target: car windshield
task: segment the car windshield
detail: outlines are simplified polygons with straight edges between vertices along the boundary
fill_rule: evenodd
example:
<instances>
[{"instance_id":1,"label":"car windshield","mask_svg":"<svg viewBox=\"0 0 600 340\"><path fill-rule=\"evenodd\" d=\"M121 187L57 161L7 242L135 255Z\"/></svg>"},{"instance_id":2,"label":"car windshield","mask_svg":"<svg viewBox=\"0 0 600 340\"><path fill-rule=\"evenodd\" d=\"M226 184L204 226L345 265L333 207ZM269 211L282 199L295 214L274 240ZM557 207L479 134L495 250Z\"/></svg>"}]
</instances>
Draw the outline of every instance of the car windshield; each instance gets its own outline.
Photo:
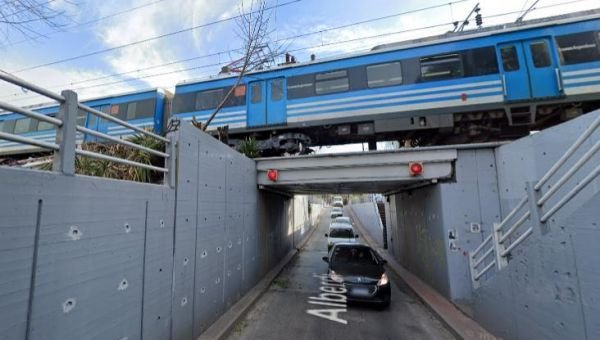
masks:
<instances>
[{"instance_id":1,"label":"car windshield","mask_svg":"<svg viewBox=\"0 0 600 340\"><path fill-rule=\"evenodd\" d=\"M335 219L335 222L340 223L350 223L350 218L348 217L339 217Z\"/></svg>"},{"instance_id":2,"label":"car windshield","mask_svg":"<svg viewBox=\"0 0 600 340\"><path fill-rule=\"evenodd\" d=\"M352 229L346 228L334 228L336 229L331 229L330 232L329 236L333 238L353 238L354 236Z\"/></svg>"},{"instance_id":3,"label":"car windshield","mask_svg":"<svg viewBox=\"0 0 600 340\"><path fill-rule=\"evenodd\" d=\"M333 256L331 262L337 264L348 264L371 265L378 265L378 261L373 253L369 248L363 247L344 247L336 247Z\"/></svg>"}]
</instances>

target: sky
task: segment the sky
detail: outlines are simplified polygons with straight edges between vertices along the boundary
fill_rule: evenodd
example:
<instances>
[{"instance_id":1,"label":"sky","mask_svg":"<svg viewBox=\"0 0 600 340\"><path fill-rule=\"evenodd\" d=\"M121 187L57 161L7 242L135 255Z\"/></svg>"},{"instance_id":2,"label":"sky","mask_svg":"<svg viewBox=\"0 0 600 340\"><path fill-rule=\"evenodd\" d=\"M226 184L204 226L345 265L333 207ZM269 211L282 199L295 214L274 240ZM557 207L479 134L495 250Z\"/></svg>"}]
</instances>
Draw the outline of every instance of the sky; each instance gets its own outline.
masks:
<instances>
[{"instance_id":1,"label":"sky","mask_svg":"<svg viewBox=\"0 0 600 340\"><path fill-rule=\"evenodd\" d=\"M83 99L159 87L173 90L175 85L186 80L204 78L217 74L221 67L237 57L235 49L240 47L241 42L236 33L236 21L232 18L239 14L242 7L248 9L252 0L140 0L49 0L51 7L66 13L58 30L38 25L34 28L44 36L32 39L16 31L0 37L0 70L54 91L73 89ZM267 0L271 39L274 44L292 52L298 61L305 61L314 53L317 59L368 50L379 44L399 41L444 33L453 28L452 22L464 19L476 3L480 3L484 26L513 21L536 0L368 0ZM540 0L526 19L532 19L600 7L600 0ZM0 81L0 100L21 106L49 101L17 87ZM466 29L476 29L474 19Z\"/></svg>"}]
</instances>

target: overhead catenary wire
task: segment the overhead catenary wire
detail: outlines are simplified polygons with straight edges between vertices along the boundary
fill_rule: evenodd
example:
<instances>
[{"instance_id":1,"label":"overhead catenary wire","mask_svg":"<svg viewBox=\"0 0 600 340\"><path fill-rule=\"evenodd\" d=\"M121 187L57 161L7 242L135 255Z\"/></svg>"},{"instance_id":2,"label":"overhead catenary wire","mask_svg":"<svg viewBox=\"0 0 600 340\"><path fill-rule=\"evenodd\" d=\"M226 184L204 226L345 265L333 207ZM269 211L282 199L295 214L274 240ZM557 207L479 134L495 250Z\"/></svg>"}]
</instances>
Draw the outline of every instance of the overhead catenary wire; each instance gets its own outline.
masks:
<instances>
[{"instance_id":1,"label":"overhead catenary wire","mask_svg":"<svg viewBox=\"0 0 600 340\"><path fill-rule=\"evenodd\" d=\"M53 31L43 34L45 37L61 33L64 33L71 29L84 26L95 23L118 16L124 14L128 13L154 5L158 3L164 2L166 0L155 0L150 2L146 3L106 15L98 18L74 24L75 25L68 26L63 29L57 31ZM12 46L36 39L30 37L14 42L6 44L2 44L2 47L7 47Z\"/></svg>"},{"instance_id":2,"label":"overhead catenary wire","mask_svg":"<svg viewBox=\"0 0 600 340\"><path fill-rule=\"evenodd\" d=\"M18 73L58 64L80 59L113 51L160 39L195 30L201 28L229 21L239 18L242 14L233 16L194 26L151 37L112 47L94 51L79 55L62 59L56 60L47 63L26 67L18 70L10 71L13 73ZM302 1L303 0L292 0L290 1L265 7L265 10L273 10L273 9L285 6ZM245 13L248 14L256 13L256 11Z\"/></svg>"},{"instance_id":3,"label":"overhead catenary wire","mask_svg":"<svg viewBox=\"0 0 600 340\"><path fill-rule=\"evenodd\" d=\"M289 53L342 44L400 34L410 32L435 28L452 25L452 21L438 24L403 30L356 38L340 41L336 41L328 43L323 43L294 49L286 51ZM148 75L130 79L125 79L97 84L84 87L75 88L72 90L80 90L136 81L155 77L168 75L193 70L221 65L222 63L201 65L193 67L155 74ZM93 79L76 82L79 83L108 78L112 76L121 75L137 72L143 70L158 68L182 62L180 61L174 61L169 63L148 67L143 69L125 72L118 74L109 75ZM350 27L350 24L307 33L303 33L298 35L279 39L281 41L295 39L299 37L305 37L310 35L319 34L323 31L330 31L338 29ZM234 52L241 49L238 48L185 59L184 61L195 60ZM572 0L569 1L538 7L534 9L540 9L553 7L585 1L587 0ZM521 11L512 11L486 16L483 18L490 18L504 16L521 13ZM33 98L33 96L28 96L15 99L15 101L20 101ZM370 19L367 21L372 21L376 19ZM285 51L280 54L283 55Z\"/></svg>"},{"instance_id":4,"label":"overhead catenary wire","mask_svg":"<svg viewBox=\"0 0 600 340\"><path fill-rule=\"evenodd\" d=\"M319 30L286 37L275 40L274 43L284 42L300 38L355 26L393 18L404 15L430 10L468 1L469 0L459 0L453 2L440 4L397 13L389 15L368 19L338 26L331 27ZM55 88L68 86L115 77L148 70L191 61L228 54L243 50L240 48L236 48L188 58L182 59L138 69L123 72L115 73L103 76L57 85L52 85L48 87ZM18 93L13 93L13 94L1 97L0 98L7 98L20 94Z\"/></svg>"}]
</instances>

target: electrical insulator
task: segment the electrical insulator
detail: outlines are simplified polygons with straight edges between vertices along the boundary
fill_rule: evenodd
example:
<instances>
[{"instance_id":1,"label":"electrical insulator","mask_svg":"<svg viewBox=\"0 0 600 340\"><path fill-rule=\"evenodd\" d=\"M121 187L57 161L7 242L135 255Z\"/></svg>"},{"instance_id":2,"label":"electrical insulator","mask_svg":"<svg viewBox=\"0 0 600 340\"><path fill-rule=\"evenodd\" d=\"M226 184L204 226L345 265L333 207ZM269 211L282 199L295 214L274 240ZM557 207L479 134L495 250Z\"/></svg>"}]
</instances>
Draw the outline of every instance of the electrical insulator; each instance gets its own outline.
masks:
<instances>
[{"instance_id":1,"label":"electrical insulator","mask_svg":"<svg viewBox=\"0 0 600 340\"><path fill-rule=\"evenodd\" d=\"M481 27L483 22L482 20L482 16L479 12L475 17L476 23L478 27Z\"/></svg>"}]
</instances>

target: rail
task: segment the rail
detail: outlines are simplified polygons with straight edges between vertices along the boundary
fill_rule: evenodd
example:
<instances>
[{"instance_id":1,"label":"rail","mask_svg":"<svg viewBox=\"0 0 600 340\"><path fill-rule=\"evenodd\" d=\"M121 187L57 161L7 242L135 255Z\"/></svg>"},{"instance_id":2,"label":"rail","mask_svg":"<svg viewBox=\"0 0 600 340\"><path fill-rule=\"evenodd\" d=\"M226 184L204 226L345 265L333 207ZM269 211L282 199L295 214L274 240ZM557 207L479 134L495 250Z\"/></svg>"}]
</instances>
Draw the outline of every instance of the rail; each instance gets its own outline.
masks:
<instances>
[{"instance_id":1,"label":"rail","mask_svg":"<svg viewBox=\"0 0 600 340\"><path fill-rule=\"evenodd\" d=\"M600 125L600 114L595 119L539 180L515 206L499 224L495 224L491 234L482 241L474 251L469 252L468 260L473 288L479 288L482 276L496 266L498 272L508 265L508 260L512 251L534 233L534 227L543 225L557 212L600 174L600 164L596 165L591 171L553 204L549 204L556 196L560 189L564 187L595 156L600 148L600 140L596 140L594 144L584 152L581 149L584 144L596 131ZM549 184L550 180L562 169L566 167L569 160L580 150L584 153L577 158L571 166L553 183ZM548 188L544 193L542 189L546 184ZM496 254L495 258L491 258L492 253ZM516 216L521 216L515 221ZM483 248L488 250L482 252Z\"/></svg>"},{"instance_id":2,"label":"rail","mask_svg":"<svg viewBox=\"0 0 600 340\"><path fill-rule=\"evenodd\" d=\"M167 174L172 173L169 168L173 164L170 153L157 150L103 133L76 124L78 111L81 110L164 143L166 151L173 150L169 147L170 139L139 127L78 102L77 94L72 91L64 91L59 94L50 91L9 74L0 71L0 79L54 100L59 103L60 107L56 117L52 117L24 108L19 107L5 102L0 102L0 109L51 124L56 127L56 139L54 143L12 133L0 132L0 139L8 140L15 143L28 145L49 150L54 152L51 162L54 164L51 170L71 175L75 174L75 158L79 156L103 160L163 173L165 182L170 182ZM163 159L165 166L156 166L82 149L76 142L77 133L91 136L142 151Z\"/></svg>"}]
</instances>

